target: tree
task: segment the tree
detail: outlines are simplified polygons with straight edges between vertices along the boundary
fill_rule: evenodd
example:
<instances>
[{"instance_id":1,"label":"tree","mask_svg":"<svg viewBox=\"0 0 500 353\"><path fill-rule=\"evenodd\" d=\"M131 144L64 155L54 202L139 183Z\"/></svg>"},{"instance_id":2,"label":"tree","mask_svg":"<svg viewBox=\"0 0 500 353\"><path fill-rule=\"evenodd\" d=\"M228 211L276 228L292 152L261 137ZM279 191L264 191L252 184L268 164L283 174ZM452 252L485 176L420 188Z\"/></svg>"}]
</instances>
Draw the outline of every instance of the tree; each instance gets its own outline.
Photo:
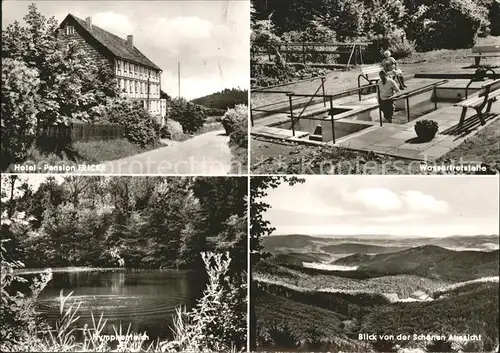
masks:
<instances>
[{"instance_id":1,"label":"tree","mask_svg":"<svg viewBox=\"0 0 500 353\"><path fill-rule=\"evenodd\" d=\"M276 188L283 182L287 182L290 186L298 183L302 183L306 180L296 177L264 176L257 176L250 179L250 250L249 248L251 266L253 266L261 259L267 255L262 252L261 238L271 234L275 229L272 227L270 222L264 219L264 213L272 206L263 199L268 195L268 190ZM252 271L250 271L250 284L251 288L249 304L250 308L250 350L256 351L257 333L257 327L255 309L255 297L251 295L257 291L252 276Z\"/></svg>"},{"instance_id":2,"label":"tree","mask_svg":"<svg viewBox=\"0 0 500 353\"><path fill-rule=\"evenodd\" d=\"M323 0L320 12L317 17L325 26L335 30L337 38L340 42L359 37L363 32L365 13L363 3L349 0Z\"/></svg>"},{"instance_id":3,"label":"tree","mask_svg":"<svg viewBox=\"0 0 500 353\"><path fill-rule=\"evenodd\" d=\"M179 256L181 245L185 247L190 247L189 240L199 243L198 237L193 237L188 228L192 226L195 229L200 229L200 225L203 221L199 201L194 195L191 189L192 178L166 178L164 182L158 185L155 191L156 195L144 215L147 223L144 233L148 235L148 242L145 248L145 255L142 263L158 268L175 266ZM181 234L186 238L181 239ZM197 246L195 242L193 246Z\"/></svg>"},{"instance_id":4,"label":"tree","mask_svg":"<svg viewBox=\"0 0 500 353\"><path fill-rule=\"evenodd\" d=\"M232 260L231 265L232 275L240 275L246 272L248 255L247 246L247 203L248 187L246 178L219 177L215 178L195 178L192 188L195 196L199 199L204 221L201 225L206 238L210 239L213 249L222 252L228 252Z\"/></svg>"},{"instance_id":5,"label":"tree","mask_svg":"<svg viewBox=\"0 0 500 353\"><path fill-rule=\"evenodd\" d=\"M227 252L232 260L231 263L231 272L232 276L240 279L240 282L246 282L246 278L241 278L247 274L247 264L249 254L247 245L248 241L248 218L246 214L242 216L232 215L224 222L225 229L215 238L215 249L219 252Z\"/></svg>"},{"instance_id":6,"label":"tree","mask_svg":"<svg viewBox=\"0 0 500 353\"><path fill-rule=\"evenodd\" d=\"M22 199L31 195L32 191L26 179L18 175L6 175L2 176L1 203L1 212L2 218L1 231L2 237L5 241L1 246L5 248L11 259L16 260L24 260L25 254L24 248L22 244L23 239L29 231L27 219L29 218L24 211Z\"/></svg>"},{"instance_id":7,"label":"tree","mask_svg":"<svg viewBox=\"0 0 500 353\"><path fill-rule=\"evenodd\" d=\"M1 168L3 172L12 162L21 161L26 157L28 150L35 140L36 126L36 119L38 96L37 92L40 86L40 82L37 69L30 68L22 61L12 59L2 59L1 132Z\"/></svg>"},{"instance_id":8,"label":"tree","mask_svg":"<svg viewBox=\"0 0 500 353\"><path fill-rule=\"evenodd\" d=\"M33 194L31 198L25 202L25 208L28 214L32 217L31 224L34 229L38 229L41 225L43 214L46 209L53 209L60 205L64 200L65 189L61 184L56 181L54 177L48 177L45 181L41 183L37 190Z\"/></svg>"},{"instance_id":9,"label":"tree","mask_svg":"<svg viewBox=\"0 0 500 353\"><path fill-rule=\"evenodd\" d=\"M203 126L206 120L203 110L200 106L187 101L182 98L172 99L168 118L169 118L179 122L182 125L184 133L193 133Z\"/></svg>"},{"instance_id":10,"label":"tree","mask_svg":"<svg viewBox=\"0 0 500 353\"><path fill-rule=\"evenodd\" d=\"M105 120L110 123L124 126L124 137L131 142L140 146L143 147L154 144L158 138L158 126L154 118L148 111L144 109L141 103L125 100L119 100L117 99L110 103L105 109Z\"/></svg>"},{"instance_id":11,"label":"tree","mask_svg":"<svg viewBox=\"0 0 500 353\"><path fill-rule=\"evenodd\" d=\"M203 268L200 253L209 250L216 250L233 255L232 274L242 274L246 269L247 260L246 242L247 226L246 209L247 181L243 178L142 177L85 177L77 176L65 177L61 182L52 177L46 178L34 192L24 180L15 175L2 179L2 213L7 216L25 212L24 223L2 229L6 237L13 238L11 251L27 261L32 267L47 266L122 266L130 268Z\"/></svg>"},{"instance_id":12,"label":"tree","mask_svg":"<svg viewBox=\"0 0 500 353\"><path fill-rule=\"evenodd\" d=\"M268 19L269 19L272 14L273 21L276 26L276 33L279 34L293 30L302 31L307 29L311 21L314 20L317 15L321 13L322 7L325 0L291 0L286 2L286 3L280 0L268 0L266 1L252 2L253 6L253 16L252 18L255 22ZM264 4L268 6L261 6Z\"/></svg>"},{"instance_id":13,"label":"tree","mask_svg":"<svg viewBox=\"0 0 500 353\"><path fill-rule=\"evenodd\" d=\"M367 7L366 12L370 14L370 16L366 16L365 25L366 26L364 32L372 36L377 35L387 36L401 28L404 20L407 15L405 6L402 0L372 0L371 5Z\"/></svg>"},{"instance_id":14,"label":"tree","mask_svg":"<svg viewBox=\"0 0 500 353\"><path fill-rule=\"evenodd\" d=\"M176 263L176 267L190 267L194 265L201 265L200 257L200 253L204 250L205 241L203 232L199 229L197 229L193 223L187 223L180 233L180 244L178 253L178 257Z\"/></svg>"},{"instance_id":15,"label":"tree","mask_svg":"<svg viewBox=\"0 0 500 353\"><path fill-rule=\"evenodd\" d=\"M226 227L224 223L233 215L242 216L246 214L246 204L245 200L248 194L247 182L246 178L221 177L215 178L195 178L192 188L194 194L200 201L201 211L204 215L205 220L203 225L207 232L207 236L209 232L214 236L221 233Z\"/></svg>"},{"instance_id":16,"label":"tree","mask_svg":"<svg viewBox=\"0 0 500 353\"><path fill-rule=\"evenodd\" d=\"M484 36L488 34L489 21L488 16L488 10L478 2L467 0L446 0L433 2L421 0L406 0L407 13L411 14L407 31L409 39L414 39L419 49L424 51L438 49L455 49L472 47L479 36Z\"/></svg>"},{"instance_id":17,"label":"tree","mask_svg":"<svg viewBox=\"0 0 500 353\"><path fill-rule=\"evenodd\" d=\"M191 102L208 108L213 108L223 110L233 108L237 105L241 104L248 105L248 90L244 90L239 88L233 88L231 89L225 89L215 93L198 98L192 100Z\"/></svg>"},{"instance_id":18,"label":"tree","mask_svg":"<svg viewBox=\"0 0 500 353\"><path fill-rule=\"evenodd\" d=\"M21 26L17 21L7 27L2 33L2 61L9 59L24 62L28 68L37 70L40 83L37 89L32 91L36 100L36 116L39 126L61 123L67 124L70 119L78 119L86 121L96 120L99 116L99 106L105 104L107 98L118 96L118 91L110 68L98 68L97 64L88 53L80 49L76 42L67 43L58 36L58 24L54 16L48 19L38 11L36 5L30 4L28 14L23 18L27 26Z\"/></svg>"}]
</instances>

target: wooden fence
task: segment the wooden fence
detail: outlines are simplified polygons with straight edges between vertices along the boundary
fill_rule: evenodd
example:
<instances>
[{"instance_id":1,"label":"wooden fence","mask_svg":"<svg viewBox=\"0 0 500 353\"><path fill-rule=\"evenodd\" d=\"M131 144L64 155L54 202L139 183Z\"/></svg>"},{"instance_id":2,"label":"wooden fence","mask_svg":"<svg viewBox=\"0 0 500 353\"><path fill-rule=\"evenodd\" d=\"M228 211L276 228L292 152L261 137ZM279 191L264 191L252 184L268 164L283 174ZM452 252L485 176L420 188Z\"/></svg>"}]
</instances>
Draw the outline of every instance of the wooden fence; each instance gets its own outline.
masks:
<instances>
[{"instance_id":1,"label":"wooden fence","mask_svg":"<svg viewBox=\"0 0 500 353\"><path fill-rule=\"evenodd\" d=\"M276 43L253 43L252 47L251 54L254 59L258 57L266 57L270 63L278 51L289 64L309 64L313 66L331 66L335 63L339 64L348 70L351 65L363 65L363 53L370 42L336 43L295 42L278 42Z\"/></svg>"},{"instance_id":2,"label":"wooden fence","mask_svg":"<svg viewBox=\"0 0 500 353\"><path fill-rule=\"evenodd\" d=\"M63 125L63 124L48 126L43 128L38 131L38 137L49 138L60 140L69 140L73 142L78 141L90 141L107 140L120 139L124 137L124 127L120 125L110 124L99 124L77 123L73 122L68 125Z\"/></svg>"}]
</instances>

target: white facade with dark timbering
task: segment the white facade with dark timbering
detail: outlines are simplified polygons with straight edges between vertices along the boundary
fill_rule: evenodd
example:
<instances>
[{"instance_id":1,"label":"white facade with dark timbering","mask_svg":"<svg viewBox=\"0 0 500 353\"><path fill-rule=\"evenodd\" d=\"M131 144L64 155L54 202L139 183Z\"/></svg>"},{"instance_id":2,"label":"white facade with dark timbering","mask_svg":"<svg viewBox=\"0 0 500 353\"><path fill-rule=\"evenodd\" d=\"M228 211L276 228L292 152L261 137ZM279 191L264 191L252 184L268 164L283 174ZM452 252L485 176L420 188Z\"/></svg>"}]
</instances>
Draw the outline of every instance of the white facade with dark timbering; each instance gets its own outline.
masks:
<instances>
[{"instance_id":1,"label":"white facade with dark timbering","mask_svg":"<svg viewBox=\"0 0 500 353\"><path fill-rule=\"evenodd\" d=\"M90 17L83 20L73 15L69 14L61 23L60 28L63 39L70 41L77 41L80 47L85 50L95 59L106 65L110 65L114 72L117 86L122 97L141 102L145 108L153 115L161 115L164 119L166 112L166 102L160 98L161 82L161 69L138 50L133 44L133 35L128 35L126 39L117 36L97 26L93 25Z\"/></svg>"}]
</instances>

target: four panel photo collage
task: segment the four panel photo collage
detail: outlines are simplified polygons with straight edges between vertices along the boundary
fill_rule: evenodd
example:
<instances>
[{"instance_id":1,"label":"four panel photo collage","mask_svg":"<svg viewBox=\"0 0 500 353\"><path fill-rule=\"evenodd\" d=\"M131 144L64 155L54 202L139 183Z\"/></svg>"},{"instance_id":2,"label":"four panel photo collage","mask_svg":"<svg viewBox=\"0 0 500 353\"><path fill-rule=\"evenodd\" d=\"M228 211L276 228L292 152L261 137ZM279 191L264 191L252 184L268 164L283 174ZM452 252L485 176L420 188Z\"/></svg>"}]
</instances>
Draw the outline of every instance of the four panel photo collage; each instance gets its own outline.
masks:
<instances>
[{"instance_id":1,"label":"four panel photo collage","mask_svg":"<svg viewBox=\"0 0 500 353\"><path fill-rule=\"evenodd\" d=\"M1 269L0 352L143 352L182 353L307 352L358 353L499 352L500 0L439 0L127 0L3 0L2 9L1 180Z\"/></svg>"}]
</instances>

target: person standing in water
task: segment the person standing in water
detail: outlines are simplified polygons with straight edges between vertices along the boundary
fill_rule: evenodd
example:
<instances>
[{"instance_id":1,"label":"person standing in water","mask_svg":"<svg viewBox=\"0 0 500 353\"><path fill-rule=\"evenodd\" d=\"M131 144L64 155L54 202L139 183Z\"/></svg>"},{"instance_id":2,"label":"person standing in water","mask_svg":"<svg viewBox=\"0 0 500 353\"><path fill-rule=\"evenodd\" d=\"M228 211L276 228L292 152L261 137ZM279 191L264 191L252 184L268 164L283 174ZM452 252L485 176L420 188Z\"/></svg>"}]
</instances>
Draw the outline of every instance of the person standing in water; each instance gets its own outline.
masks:
<instances>
[{"instance_id":1,"label":"person standing in water","mask_svg":"<svg viewBox=\"0 0 500 353\"><path fill-rule=\"evenodd\" d=\"M398 81L400 89L403 89L407 87L404 82L403 72L399 69L397 61L391 56L391 52L387 50L387 51L384 52L384 58L381 63L382 67L388 76L395 76Z\"/></svg>"},{"instance_id":2,"label":"person standing in water","mask_svg":"<svg viewBox=\"0 0 500 353\"><path fill-rule=\"evenodd\" d=\"M395 108L393 99L392 99L394 95L401 92L397 83L393 79L389 78L384 70L379 72L380 79L377 83L378 89L378 98L379 106L383 113L386 120L391 123Z\"/></svg>"}]
</instances>

